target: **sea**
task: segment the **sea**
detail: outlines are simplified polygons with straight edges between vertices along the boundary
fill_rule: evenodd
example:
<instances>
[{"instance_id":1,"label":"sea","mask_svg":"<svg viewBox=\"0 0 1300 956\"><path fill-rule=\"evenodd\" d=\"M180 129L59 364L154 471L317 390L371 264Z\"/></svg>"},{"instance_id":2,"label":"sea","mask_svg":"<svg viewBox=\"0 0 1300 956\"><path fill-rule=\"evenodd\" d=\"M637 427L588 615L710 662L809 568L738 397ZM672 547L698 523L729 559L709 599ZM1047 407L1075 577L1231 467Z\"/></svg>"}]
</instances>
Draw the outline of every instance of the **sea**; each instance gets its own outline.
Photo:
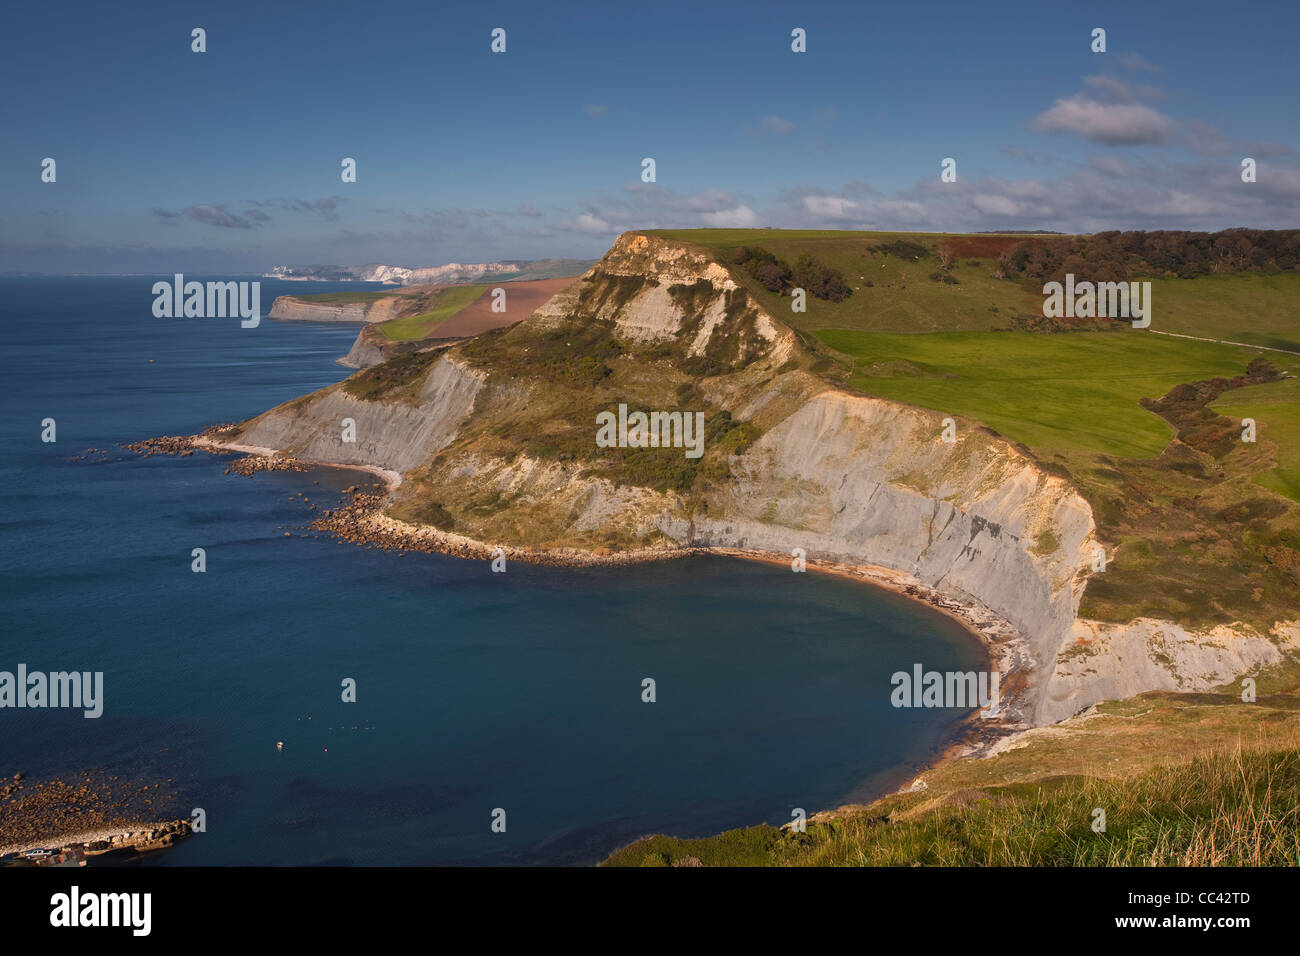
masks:
<instances>
[{"instance_id":1,"label":"sea","mask_svg":"<svg viewBox=\"0 0 1300 956\"><path fill-rule=\"evenodd\" d=\"M228 456L139 457L120 445L242 420L351 374L337 363L357 334L357 325L271 321L243 329L238 319L154 318L152 277L0 277L0 324L7 353L0 427L0 670L103 672L103 713L96 719L72 709L0 709L0 779L68 779L88 771L158 786L157 819L188 817L201 808L205 829L171 849L139 857L135 865L587 865L642 835L703 836L877 797L898 787L944 749L965 712L891 707L892 673L978 669L987 657L957 621L885 590L833 576L721 557L697 557L626 567L570 569L513 563L495 574L487 561L366 549L308 529L320 510L339 505L344 487L375 480L354 470L228 474ZM263 312L277 295L362 290L378 286L260 280Z\"/></svg>"}]
</instances>

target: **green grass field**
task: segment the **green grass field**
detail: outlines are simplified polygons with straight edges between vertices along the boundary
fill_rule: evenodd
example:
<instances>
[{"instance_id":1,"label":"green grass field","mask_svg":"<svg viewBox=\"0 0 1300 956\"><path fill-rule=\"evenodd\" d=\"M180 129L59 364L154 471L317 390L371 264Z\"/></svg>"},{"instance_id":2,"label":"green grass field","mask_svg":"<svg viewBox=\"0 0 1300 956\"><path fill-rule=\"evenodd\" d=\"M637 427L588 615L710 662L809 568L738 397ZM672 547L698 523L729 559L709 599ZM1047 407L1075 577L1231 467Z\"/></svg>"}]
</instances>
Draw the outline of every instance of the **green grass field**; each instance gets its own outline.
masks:
<instances>
[{"instance_id":1,"label":"green grass field","mask_svg":"<svg viewBox=\"0 0 1300 956\"><path fill-rule=\"evenodd\" d=\"M426 338L439 325L446 321L477 300L490 287L486 285L449 286L437 292L436 306L431 310L419 314L404 317L380 324L376 327L391 341L411 341Z\"/></svg>"},{"instance_id":2,"label":"green grass field","mask_svg":"<svg viewBox=\"0 0 1300 956\"><path fill-rule=\"evenodd\" d=\"M1174 435L1169 423L1138 405L1141 398L1158 398L1177 384L1215 377L1240 375L1257 350L1146 335L1131 331L1059 334L954 332L914 335L833 329L816 332L822 341L854 362L850 383L863 392L981 421L1012 440L1043 450L1080 450L1130 458L1149 458L1157 456Z\"/></svg>"},{"instance_id":3,"label":"green grass field","mask_svg":"<svg viewBox=\"0 0 1300 956\"><path fill-rule=\"evenodd\" d=\"M1285 273L1273 275L1239 274L1153 281L1152 290L1153 313L1152 328L1201 337L1228 340L1300 352L1300 274Z\"/></svg>"},{"instance_id":4,"label":"green grass field","mask_svg":"<svg viewBox=\"0 0 1300 956\"><path fill-rule=\"evenodd\" d=\"M1282 381L1229 391L1211 406L1216 412L1236 418L1254 418L1257 424L1257 440L1270 440L1277 445L1278 467L1258 474L1254 480L1264 487L1300 501L1300 376ZM1300 375L1300 357L1291 364L1292 375ZM1274 355L1275 364L1281 364Z\"/></svg>"}]
</instances>

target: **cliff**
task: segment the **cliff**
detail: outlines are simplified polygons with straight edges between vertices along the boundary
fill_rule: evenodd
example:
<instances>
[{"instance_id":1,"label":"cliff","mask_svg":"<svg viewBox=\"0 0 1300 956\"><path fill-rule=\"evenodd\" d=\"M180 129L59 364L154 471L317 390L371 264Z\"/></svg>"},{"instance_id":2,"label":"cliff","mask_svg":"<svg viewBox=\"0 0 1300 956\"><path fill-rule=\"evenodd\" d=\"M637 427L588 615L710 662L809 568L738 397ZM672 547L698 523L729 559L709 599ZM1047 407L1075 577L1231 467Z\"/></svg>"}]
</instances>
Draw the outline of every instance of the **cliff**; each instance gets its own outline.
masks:
<instances>
[{"instance_id":1,"label":"cliff","mask_svg":"<svg viewBox=\"0 0 1300 956\"><path fill-rule=\"evenodd\" d=\"M399 317L406 304L402 298L396 295L377 297L370 301L336 302L321 302L293 296L279 296L275 299L268 317L274 319L299 320L323 322L353 322L376 323Z\"/></svg>"},{"instance_id":2,"label":"cliff","mask_svg":"<svg viewBox=\"0 0 1300 956\"><path fill-rule=\"evenodd\" d=\"M389 340L376 325L367 325L361 329L346 355L337 360L340 365L356 369L367 369L399 356L418 351L442 348L457 340L458 336L402 341Z\"/></svg>"},{"instance_id":3,"label":"cliff","mask_svg":"<svg viewBox=\"0 0 1300 956\"><path fill-rule=\"evenodd\" d=\"M668 552L685 548L735 548L786 556L799 547L812 559L885 568L1003 622L1004 664L1014 669L1021 692L1016 716L1027 725L1054 723L1100 700L1162 687L1203 688L1278 659L1300 634L1289 624L1270 636L1226 629L1212 639L1158 622L1106 627L1076 620L1096 536L1092 508L1072 485L978 423L958 419L955 441L944 442L941 414L850 392L825 378L826 362L789 327L763 309L723 264L696 248L653 236L624 234L600 263L522 322L434 353L405 354L243 424L235 440L317 461L371 466L404 474L385 519L482 542L545 550ZM635 409L700 411L707 422L705 453L695 462L676 449L605 448L595 442L596 415L621 403ZM356 424L356 442L342 442L341 422L348 417Z\"/></svg>"}]
</instances>

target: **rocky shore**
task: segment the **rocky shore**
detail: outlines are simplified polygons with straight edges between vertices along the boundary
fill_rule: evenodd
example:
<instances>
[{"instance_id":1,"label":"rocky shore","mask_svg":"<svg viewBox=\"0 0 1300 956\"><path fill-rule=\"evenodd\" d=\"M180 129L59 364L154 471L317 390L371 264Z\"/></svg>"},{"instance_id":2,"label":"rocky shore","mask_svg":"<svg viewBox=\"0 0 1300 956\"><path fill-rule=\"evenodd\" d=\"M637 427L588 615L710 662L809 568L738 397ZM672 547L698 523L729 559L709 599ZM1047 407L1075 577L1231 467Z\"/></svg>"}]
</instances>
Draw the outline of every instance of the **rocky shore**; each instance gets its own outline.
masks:
<instances>
[{"instance_id":1,"label":"rocky shore","mask_svg":"<svg viewBox=\"0 0 1300 956\"><path fill-rule=\"evenodd\" d=\"M58 778L31 783L20 773L0 785L0 862L29 862L22 859L4 860L28 850L75 850L86 857L121 850L147 851L171 846L191 832L188 818L148 822L151 817L168 807L175 811L180 794L169 787L171 780L161 783L143 783L88 771L72 779Z\"/></svg>"},{"instance_id":2,"label":"rocky shore","mask_svg":"<svg viewBox=\"0 0 1300 956\"><path fill-rule=\"evenodd\" d=\"M146 458L158 455L185 457L191 456L196 449L212 453L233 452L248 452L244 457L231 461L223 472L227 474L238 474L246 477L261 471L288 471L303 472L319 464L301 461L291 456L281 455L266 449L249 450L242 446L227 444L220 440L236 427L225 423L208 429L199 435L185 436L161 436L131 443L125 443L120 447Z\"/></svg>"}]
</instances>

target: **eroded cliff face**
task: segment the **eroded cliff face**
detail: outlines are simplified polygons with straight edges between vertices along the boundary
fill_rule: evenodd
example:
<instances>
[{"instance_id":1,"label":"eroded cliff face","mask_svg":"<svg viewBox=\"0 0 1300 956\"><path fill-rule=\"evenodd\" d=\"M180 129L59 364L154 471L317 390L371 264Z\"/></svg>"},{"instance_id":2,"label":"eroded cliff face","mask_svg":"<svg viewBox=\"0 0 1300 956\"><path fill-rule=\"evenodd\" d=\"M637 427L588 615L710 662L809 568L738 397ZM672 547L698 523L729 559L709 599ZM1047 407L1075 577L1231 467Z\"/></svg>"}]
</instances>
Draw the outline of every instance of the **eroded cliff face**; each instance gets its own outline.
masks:
<instances>
[{"instance_id":1,"label":"eroded cliff face","mask_svg":"<svg viewBox=\"0 0 1300 956\"><path fill-rule=\"evenodd\" d=\"M338 364L355 369L366 369L371 368L393 358L412 352L442 348L452 340L425 339L411 340L389 340L382 330L371 324L361 328L349 351L342 357L337 360Z\"/></svg>"},{"instance_id":2,"label":"eroded cliff face","mask_svg":"<svg viewBox=\"0 0 1300 956\"><path fill-rule=\"evenodd\" d=\"M689 525L673 524L667 532L675 538L705 545L723 544L788 554L797 546L811 555L841 563L866 563L905 572L924 584L962 600L974 600L1013 624L1027 644L1038 680L1051 671L1058 650L1073 621L1084 579L1076 574L1092 541L1092 510L1062 479L1046 475L1006 443L965 422L953 444L942 441L942 415L829 389L810 399L769 432L734 465L734 479L710 497L708 513Z\"/></svg>"},{"instance_id":3,"label":"eroded cliff face","mask_svg":"<svg viewBox=\"0 0 1300 956\"><path fill-rule=\"evenodd\" d=\"M1039 708L1047 723L1073 715L1082 706L1108 699L1120 699L1150 690L1194 692L1206 691L1280 662L1300 651L1300 621L1277 622L1266 634L1242 625L1189 629L1169 621L1141 618L1123 625L1076 619L1058 655Z\"/></svg>"},{"instance_id":4,"label":"eroded cliff face","mask_svg":"<svg viewBox=\"0 0 1300 956\"><path fill-rule=\"evenodd\" d=\"M239 443L273 449L310 461L374 467L401 474L433 457L456 437L460 424L471 411L485 376L449 358L435 362L411 402L383 403L358 399L336 386L284 405L244 424L237 435ZM354 441L344 440L348 434L356 436Z\"/></svg>"},{"instance_id":5,"label":"eroded cliff face","mask_svg":"<svg viewBox=\"0 0 1300 956\"><path fill-rule=\"evenodd\" d=\"M339 364L356 369L363 369L370 368L383 362L386 358L383 348L384 343L378 340L368 327L360 330L347 354L339 360Z\"/></svg>"},{"instance_id":6,"label":"eroded cliff face","mask_svg":"<svg viewBox=\"0 0 1300 956\"><path fill-rule=\"evenodd\" d=\"M1198 638L1164 628L1160 644L1140 624L1105 632L1098 624L1088 654L1080 654L1080 636L1093 625L1075 620L1095 535L1091 507L1072 487L975 422L958 420L956 441L946 443L939 414L853 393L826 384L792 330L759 308L724 267L698 251L652 236L626 234L590 272L517 326L432 356L391 360L342 384L272 410L244 425L237 440L317 461L384 468L405 475L385 522L455 522L438 530L491 545L607 552L726 547L788 555L800 547L813 559L886 568L1004 619L1023 649L1021 720L1034 725L1061 720L1100 700L1176 684L1178 667L1148 666L1165 658L1183 662L1194 686L1218 683L1277 655L1277 640L1247 643L1219 634L1223 652L1169 654L1168 642L1191 648ZM677 486L656 485L660 472L627 470L624 449L597 452L592 409L626 398L649 408L671 408L674 395L703 408L719 437L696 470L674 475ZM355 422L356 442L342 441L343 420ZM352 381L371 390L363 399L347 392ZM1115 662L1145 652L1146 663Z\"/></svg>"},{"instance_id":7,"label":"eroded cliff face","mask_svg":"<svg viewBox=\"0 0 1300 956\"><path fill-rule=\"evenodd\" d=\"M355 322L376 323L399 317L406 302L397 294L377 299L372 302L338 303L311 302L292 296L281 295L276 298L268 317L274 319L328 322Z\"/></svg>"}]
</instances>

